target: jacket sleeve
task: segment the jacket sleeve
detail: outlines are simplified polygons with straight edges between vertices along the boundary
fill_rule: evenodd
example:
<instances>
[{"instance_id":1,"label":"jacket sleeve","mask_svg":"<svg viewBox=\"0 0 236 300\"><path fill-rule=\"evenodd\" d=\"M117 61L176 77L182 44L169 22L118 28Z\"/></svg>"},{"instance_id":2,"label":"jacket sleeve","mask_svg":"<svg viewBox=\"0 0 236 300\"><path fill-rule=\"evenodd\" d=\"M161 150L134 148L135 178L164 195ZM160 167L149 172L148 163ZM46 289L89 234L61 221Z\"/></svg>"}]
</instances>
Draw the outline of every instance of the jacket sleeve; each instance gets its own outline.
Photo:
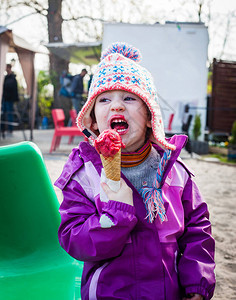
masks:
<instances>
[{"instance_id":1,"label":"jacket sleeve","mask_svg":"<svg viewBox=\"0 0 236 300\"><path fill-rule=\"evenodd\" d=\"M205 297L204 299L211 299L213 295L215 284L215 279L214 270L215 266L214 259L215 242L211 234L211 224L209 220L209 215L206 203L202 199L197 187L190 177L189 178L183 192L182 200L185 214L185 229L184 233L179 240L179 246L182 254L178 264L179 276L181 284L185 289L186 294L193 293L197 293Z\"/></svg>"},{"instance_id":2,"label":"jacket sleeve","mask_svg":"<svg viewBox=\"0 0 236 300\"><path fill-rule=\"evenodd\" d=\"M135 208L127 204L110 200L107 202L101 202L99 196L94 199L88 199L84 191L77 181L76 182L72 178L63 190L64 199L59 209L61 216L61 224L59 228L59 240L61 245L70 255L79 260L84 261L98 261L111 258L120 254L125 245L128 240L130 233L136 224L137 220L135 216Z\"/></svg>"}]
</instances>

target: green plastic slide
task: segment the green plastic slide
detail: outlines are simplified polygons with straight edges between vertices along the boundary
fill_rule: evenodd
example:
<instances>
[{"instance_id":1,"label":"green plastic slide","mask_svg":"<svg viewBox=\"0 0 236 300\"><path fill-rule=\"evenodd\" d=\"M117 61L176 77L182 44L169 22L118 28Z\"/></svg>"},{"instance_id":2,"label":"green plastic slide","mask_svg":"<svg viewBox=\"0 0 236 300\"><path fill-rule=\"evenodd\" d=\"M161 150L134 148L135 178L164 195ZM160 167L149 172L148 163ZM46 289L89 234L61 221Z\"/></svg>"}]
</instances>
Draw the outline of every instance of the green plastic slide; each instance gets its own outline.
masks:
<instances>
[{"instance_id":1,"label":"green plastic slide","mask_svg":"<svg viewBox=\"0 0 236 300\"><path fill-rule=\"evenodd\" d=\"M7 300L61 300L80 299L80 285L83 263L75 260L68 255L60 246L58 240L57 233L60 221L60 216L58 211L59 205L56 195L39 149L33 142L23 142L21 143L0 147L0 251L0 299Z\"/></svg>"}]
</instances>

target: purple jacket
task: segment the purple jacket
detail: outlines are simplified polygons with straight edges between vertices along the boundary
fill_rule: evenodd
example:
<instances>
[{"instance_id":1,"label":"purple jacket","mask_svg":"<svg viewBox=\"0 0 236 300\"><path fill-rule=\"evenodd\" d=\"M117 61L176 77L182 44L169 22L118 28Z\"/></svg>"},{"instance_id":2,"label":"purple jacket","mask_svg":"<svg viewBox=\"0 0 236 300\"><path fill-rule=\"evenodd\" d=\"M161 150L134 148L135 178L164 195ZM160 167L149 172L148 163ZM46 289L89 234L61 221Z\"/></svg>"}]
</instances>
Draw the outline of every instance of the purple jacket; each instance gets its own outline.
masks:
<instances>
[{"instance_id":1,"label":"purple jacket","mask_svg":"<svg viewBox=\"0 0 236 300\"><path fill-rule=\"evenodd\" d=\"M145 208L142 197L122 173L124 179L133 191L134 207L124 203L112 201L101 203L99 194L100 188L101 160L95 149L86 142L81 142L78 148L73 149L60 177L54 184L63 191L64 199L60 207L61 223L59 230L59 240L62 247L73 257L84 262L81 293L83 299L103 299L170 300L178 300L186 293L199 293L209 300L213 295L215 283L214 268L214 240L211 235L211 227L207 207L191 177L191 173L178 158L180 152L186 141L186 136L174 136L169 140L178 147L173 151L162 180L162 192L168 221L161 224L158 218L153 224L147 222ZM104 219L112 221L110 225L103 225ZM154 145L161 155L163 150Z\"/></svg>"}]
</instances>

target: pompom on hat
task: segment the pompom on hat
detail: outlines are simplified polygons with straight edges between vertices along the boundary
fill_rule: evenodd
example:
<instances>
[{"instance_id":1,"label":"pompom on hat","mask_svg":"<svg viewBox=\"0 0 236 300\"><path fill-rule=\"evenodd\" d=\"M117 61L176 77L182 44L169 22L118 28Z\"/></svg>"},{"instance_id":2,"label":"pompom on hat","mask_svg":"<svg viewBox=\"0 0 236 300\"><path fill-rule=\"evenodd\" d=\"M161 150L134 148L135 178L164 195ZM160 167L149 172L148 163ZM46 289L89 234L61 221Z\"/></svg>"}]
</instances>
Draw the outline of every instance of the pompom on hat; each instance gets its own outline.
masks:
<instances>
[{"instance_id":1,"label":"pompom on hat","mask_svg":"<svg viewBox=\"0 0 236 300\"><path fill-rule=\"evenodd\" d=\"M116 42L109 46L106 50L102 52L101 59L94 74L90 88L87 101L86 102L79 113L77 119L77 126L85 135L93 140L96 136L92 128L92 121L91 112L94 106L96 98L98 95L104 92L114 90L124 90L135 94L141 98L147 106L151 114L152 133L153 135L152 140L156 143L163 149L175 150L175 146L166 141L164 131L161 113L159 105L156 91L151 74L143 67L138 64L141 60L141 55L138 49L125 43Z\"/></svg>"}]
</instances>

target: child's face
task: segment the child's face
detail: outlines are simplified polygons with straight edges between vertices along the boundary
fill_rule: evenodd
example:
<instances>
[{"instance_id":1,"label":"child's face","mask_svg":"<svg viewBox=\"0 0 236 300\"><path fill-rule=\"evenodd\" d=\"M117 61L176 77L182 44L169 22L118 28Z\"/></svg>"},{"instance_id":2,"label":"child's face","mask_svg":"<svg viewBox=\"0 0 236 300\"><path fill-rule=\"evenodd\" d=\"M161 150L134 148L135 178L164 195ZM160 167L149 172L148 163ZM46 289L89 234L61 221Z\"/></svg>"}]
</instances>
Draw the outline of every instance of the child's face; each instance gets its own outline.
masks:
<instances>
[{"instance_id":1,"label":"child's face","mask_svg":"<svg viewBox=\"0 0 236 300\"><path fill-rule=\"evenodd\" d=\"M97 130L98 129L100 133L107 129L114 129L121 135L122 141L126 146L123 152L132 152L137 150L145 144L145 139L147 127L151 127L151 122L148 118L148 113L147 108L144 102L137 95L121 90L115 90L102 93L97 97L94 110L96 122L93 125L93 129Z\"/></svg>"}]
</instances>

